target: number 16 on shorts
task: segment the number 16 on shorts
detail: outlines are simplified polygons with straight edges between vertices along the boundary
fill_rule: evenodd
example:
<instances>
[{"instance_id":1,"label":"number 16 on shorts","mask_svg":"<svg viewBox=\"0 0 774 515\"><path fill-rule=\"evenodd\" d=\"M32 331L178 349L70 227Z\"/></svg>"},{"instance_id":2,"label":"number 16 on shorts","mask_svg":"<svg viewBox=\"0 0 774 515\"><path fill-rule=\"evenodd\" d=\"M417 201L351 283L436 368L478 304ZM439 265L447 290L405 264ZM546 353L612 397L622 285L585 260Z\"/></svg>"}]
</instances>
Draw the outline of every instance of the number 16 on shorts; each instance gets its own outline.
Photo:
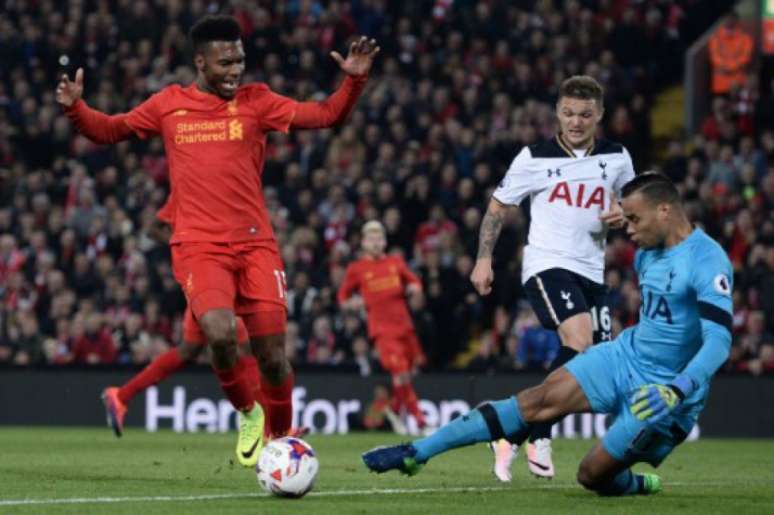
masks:
<instances>
[{"instance_id":1,"label":"number 16 on shorts","mask_svg":"<svg viewBox=\"0 0 774 515\"><path fill-rule=\"evenodd\" d=\"M590 312L592 319L592 324L594 335L594 342L609 341L611 340L612 332L612 324L609 306L604 305L602 306L592 305L590 308Z\"/></svg>"}]
</instances>

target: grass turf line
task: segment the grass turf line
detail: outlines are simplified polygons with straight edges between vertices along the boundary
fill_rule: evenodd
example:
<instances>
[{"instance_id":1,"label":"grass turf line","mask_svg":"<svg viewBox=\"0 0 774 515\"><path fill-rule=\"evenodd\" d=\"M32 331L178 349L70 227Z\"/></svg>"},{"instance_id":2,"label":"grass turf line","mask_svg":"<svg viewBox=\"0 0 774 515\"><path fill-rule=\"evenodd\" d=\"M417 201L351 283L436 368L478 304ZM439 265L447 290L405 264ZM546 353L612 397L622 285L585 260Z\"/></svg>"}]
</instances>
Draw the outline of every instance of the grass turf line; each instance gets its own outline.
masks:
<instances>
[{"instance_id":1,"label":"grass turf line","mask_svg":"<svg viewBox=\"0 0 774 515\"><path fill-rule=\"evenodd\" d=\"M130 429L122 440L115 439L107 428L1 428L0 439L0 513L144 513L234 513L291 511L295 513L337 514L358 513L565 513L718 513L774 513L774 469L767 458L774 455L774 440L703 440L682 445L658 471L664 480L664 493L651 497L601 499L577 486L573 480L578 463L593 442L577 440L557 440L554 445L557 476L551 483L529 477L523 455L514 464L514 482L507 486L495 482L491 475L491 454L483 444L458 450L436 458L417 476L411 479L393 473L377 475L366 472L358 454L376 445L401 441L392 435L374 433L339 436L309 436L308 441L316 448L321 464L321 474L313 495L299 501L263 497L252 472L233 463L232 457L235 434L180 434L164 431L153 433ZM11 504L24 500L37 500L47 504Z\"/></svg>"}]
</instances>

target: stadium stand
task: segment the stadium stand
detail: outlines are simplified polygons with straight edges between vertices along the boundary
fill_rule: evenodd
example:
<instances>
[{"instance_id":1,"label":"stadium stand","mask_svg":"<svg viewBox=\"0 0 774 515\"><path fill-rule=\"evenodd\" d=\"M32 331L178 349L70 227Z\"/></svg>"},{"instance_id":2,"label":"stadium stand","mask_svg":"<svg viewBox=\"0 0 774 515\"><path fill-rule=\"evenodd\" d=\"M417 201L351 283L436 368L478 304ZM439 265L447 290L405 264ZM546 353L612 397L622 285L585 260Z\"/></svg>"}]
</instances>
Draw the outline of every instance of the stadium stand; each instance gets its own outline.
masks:
<instances>
[{"instance_id":1,"label":"stadium stand","mask_svg":"<svg viewBox=\"0 0 774 515\"><path fill-rule=\"evenodd\" d=\"M516 370L525 367L518 340L536 322L523 307L518 269L528 221L520 212L507 222L495 255L495 285L490 297L478 297L469 282L484 203L520 146L554 133L553 102L561 79L581 72L595 77L606 86L605 135L628 146L637 170L660 169L678 183L694 220L725 246L736 269L734 348L727 369L760 373L774 369L774 82L748 81L744 89L712 99L712 109L699 134L662 141L653 140L649 114L659 89L678 78L682 53L693 38L721 14L715 2L703 2L702 16L684 16L699 1L579 1L329 1L224 2L43 0L39 2L7 2L0 23L0 339L0 362L24 366L39 364L143 364L179 340L185 300L171 273L164 229L154 218L168 193L167 166L160 140L132 141L113 147L97 146L75 132L52 98L58 74L84 66L87 103L106 112L126 111L165 85L194 79L185 35L192 22L208 12L232 12L241 20L249 80L265 81L278 93L309 100L331 91L340 79L328 51L345 48L349 37L362 33L377 38L383 50L365 92L350 120L338 130L271 135L263 178L264 190L288 273L290 323L287 342L297 365L355 366L365 374L378 367L364 342L364 320L338 312L334 297L345 267L359 247L359 229L366 220L380 218L387 228L389 248L404 255L423 280L426 296L410 305L432 370L470 366L471 370ZM631 267L634 250L622 234L613 234L609 247L607 279L614 301L614 322L619 329L636 321L640 297Z\"/></svg>"}]
</instances>

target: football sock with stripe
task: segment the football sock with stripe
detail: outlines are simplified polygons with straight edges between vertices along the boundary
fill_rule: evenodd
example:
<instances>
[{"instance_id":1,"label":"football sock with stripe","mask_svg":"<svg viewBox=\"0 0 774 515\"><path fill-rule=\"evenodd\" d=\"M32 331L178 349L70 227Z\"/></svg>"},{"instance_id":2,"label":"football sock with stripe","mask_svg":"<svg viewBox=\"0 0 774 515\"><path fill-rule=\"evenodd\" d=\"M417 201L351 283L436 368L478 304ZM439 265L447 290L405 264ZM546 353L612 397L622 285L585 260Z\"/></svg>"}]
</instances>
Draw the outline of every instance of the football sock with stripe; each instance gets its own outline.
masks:
<instances>
[{"instance_id":1,"label":"football sock with stripe","mask_svg":"<svg viewBox=\"0 0 774 515\"><path fill-rule=\"evenodd\" d=\"M414 441L412 445L417 451L415 458L420 463L425 462L434 456L448 450L480 442L485 442L503 438L505 434L522 434L524 439L530 426L523 420L515 396L506 399L482 405L463 416L457 418L440 428L431 436Z\"/></svg>"}]
</instances>

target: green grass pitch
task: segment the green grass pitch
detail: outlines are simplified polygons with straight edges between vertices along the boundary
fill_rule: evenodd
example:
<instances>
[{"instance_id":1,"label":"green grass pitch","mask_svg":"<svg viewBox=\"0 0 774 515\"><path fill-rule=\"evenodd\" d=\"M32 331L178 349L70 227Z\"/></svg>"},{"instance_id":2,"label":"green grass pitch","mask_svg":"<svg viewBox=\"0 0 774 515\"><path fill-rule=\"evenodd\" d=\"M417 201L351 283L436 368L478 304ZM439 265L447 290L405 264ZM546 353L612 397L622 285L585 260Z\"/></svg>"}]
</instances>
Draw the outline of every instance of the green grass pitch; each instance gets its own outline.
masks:
<instances>
[{"instance_id":1,"label":"green grass pitch","mask_svg":"<svg viewBox=\"0 0 774 515\"><path fill-rule=\"evenodd\" d=\"M107 428L0 428L0 514L183 514L309 513L343 515L353 513L439 514L444 513L488 514L579 513L645 514L774 513L774 440L703 440L682 445L659 470L664 482L664 492L652 497L602 498L585 491L573 481L578 462L593 443L586 441L557 440L554 446L557 477L551 482L530 477L522 455L515 464L513 484L497 484L490 472L490 453L483 444L450 452L432 461L420 474L410 479L394 473L379 475L368 473L359 458L361 452L377 445L400 442L397 436L380 433L308 437L320 458L321 470L315 490L301 501L272 498L261 493L253 472L232 463L235 434L178 434L167 431L152 433L129 429L122 440L115 439Z\"/></svg>"}]
</instances>

